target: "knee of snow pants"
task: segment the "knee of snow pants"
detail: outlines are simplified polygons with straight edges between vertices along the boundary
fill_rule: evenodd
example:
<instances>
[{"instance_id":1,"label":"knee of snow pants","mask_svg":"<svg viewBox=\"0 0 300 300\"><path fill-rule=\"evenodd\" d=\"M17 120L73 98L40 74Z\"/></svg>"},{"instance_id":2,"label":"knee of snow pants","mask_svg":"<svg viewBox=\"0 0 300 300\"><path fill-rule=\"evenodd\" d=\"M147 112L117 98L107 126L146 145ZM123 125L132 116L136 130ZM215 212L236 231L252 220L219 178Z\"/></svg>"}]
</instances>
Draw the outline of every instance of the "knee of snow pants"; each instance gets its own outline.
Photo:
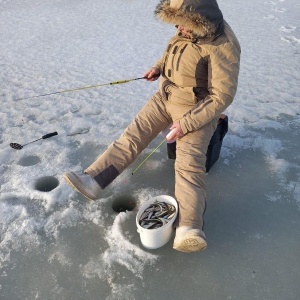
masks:
<instances>
[{"instance_id":1,"label":"knee of snow pants","mask_svg":"<svg viewBox=\"0 0 300 300\"><path fill-rule=\"evenodd\" d=\"M134 161L137 157L160 132L171 122L171 118L166 112L165 105L165 101L159 92L153 95L142 109L138 113L130 125L125 130L121 136L109 146L105 152L97 158L95 162L86 169L85 172L93 177L103 189L107 186Z\"/></svg>"}]
</instances>

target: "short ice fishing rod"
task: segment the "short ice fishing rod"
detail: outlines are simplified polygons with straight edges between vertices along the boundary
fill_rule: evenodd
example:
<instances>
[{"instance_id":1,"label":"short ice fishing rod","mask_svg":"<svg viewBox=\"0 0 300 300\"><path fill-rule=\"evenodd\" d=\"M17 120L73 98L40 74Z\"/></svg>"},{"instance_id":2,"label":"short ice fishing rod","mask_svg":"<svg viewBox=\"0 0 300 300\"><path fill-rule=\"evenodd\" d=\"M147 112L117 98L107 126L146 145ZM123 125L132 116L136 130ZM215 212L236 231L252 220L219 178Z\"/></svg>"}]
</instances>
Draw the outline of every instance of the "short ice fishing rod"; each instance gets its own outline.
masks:
<instances>
[{"instance_id":1,"label":"short ice fishing rod","mask_svg":"<svg viewBox=\"0 0 300 300\"><path fill-rule=\"evenodd\" d=\"M59 91L54 92L50 93L42 94L39 95L22 98L16 99L16 101L23 100L47 96L65 93L83 90L87 89L96 88L104 86L121 84L130 82L143 79L146 79L146 77L140 77L138 78L128 79L116 81L113 82L100 84L87 86L74 88L75 89L70 89Z\"/></svg>"}]
</instances>

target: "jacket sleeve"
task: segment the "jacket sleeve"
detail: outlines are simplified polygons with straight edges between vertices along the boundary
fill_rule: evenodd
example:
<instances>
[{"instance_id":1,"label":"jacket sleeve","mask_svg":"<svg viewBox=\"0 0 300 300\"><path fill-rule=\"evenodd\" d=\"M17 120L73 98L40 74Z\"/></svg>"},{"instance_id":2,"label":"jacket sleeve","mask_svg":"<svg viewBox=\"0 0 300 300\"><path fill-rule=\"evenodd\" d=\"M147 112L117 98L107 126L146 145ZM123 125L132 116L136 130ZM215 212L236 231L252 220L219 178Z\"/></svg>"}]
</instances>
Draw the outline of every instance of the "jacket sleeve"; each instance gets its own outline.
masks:
<instances>
[{"instance_id":1,"label":"jacket sleeve","mask_svg":"<svg viewBox=\"0 0 300 300\"><path fill-rule=\"evenodd\" d=\"M159 69L161 74L162 74L164 65L164 55L152 66Z\"/></svg>"},{"instance_id":2,"label":"jacket sleeve","mask_svg":"<svg viewBox=\"0 0 300 300\"><path fill-rule=\"evenodd\" d=\"M197 130L217 117L231 104L236 93L237 87L240 62L240 49L239 45L232 42L228 42L218 46L211 46L211 47L208 59L208 90L209 94L202 100L197 103L183 118L179 120L183 133L185 134L192 131Z\"/></svg>"}]
</instances>

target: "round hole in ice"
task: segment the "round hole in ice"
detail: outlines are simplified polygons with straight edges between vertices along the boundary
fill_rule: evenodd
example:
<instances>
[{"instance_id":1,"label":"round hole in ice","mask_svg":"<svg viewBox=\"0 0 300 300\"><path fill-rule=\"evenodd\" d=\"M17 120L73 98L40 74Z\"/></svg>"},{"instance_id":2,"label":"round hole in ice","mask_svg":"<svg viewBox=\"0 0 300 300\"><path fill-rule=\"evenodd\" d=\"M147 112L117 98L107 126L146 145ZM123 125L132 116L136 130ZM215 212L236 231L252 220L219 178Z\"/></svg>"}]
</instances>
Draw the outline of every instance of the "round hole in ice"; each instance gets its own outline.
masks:
<instances>
[{"instance_id":1,"label":"round hole in ice","mask_svg":"<svg viewBox=\"0 0 300 300\"><path fill-rule=\"evenodd\" d=\"M115 198L112 203L112 208L115 212L119 212L132 211L136 206L136 201L133 196L129 195L120 195Z\"/></svg>"},{"instance_id":2,"label":"round hole in ice","mask_svg":"<svg viewBox=\"0 0 300 300\"><path fill-rule=\"evenodd\" d=\"M23 157L18 161L18 165L25 166L32 166L37 164L41 161L39 157L37 156L32 155L24 157Z\"/></svg>"},{"instance_id":3,"label":"round hole in ice","mask_svg":"<svg viewBox=\"0 0 300 300\"><path fill-rule=\"evenodd\" d=\"M35 189L39 191L45 192L49 192L56 188L59 184L59 183L58 179L52 176L46 176L37 180L37 181L35 184Z\"/></svg>"}]
</instances>

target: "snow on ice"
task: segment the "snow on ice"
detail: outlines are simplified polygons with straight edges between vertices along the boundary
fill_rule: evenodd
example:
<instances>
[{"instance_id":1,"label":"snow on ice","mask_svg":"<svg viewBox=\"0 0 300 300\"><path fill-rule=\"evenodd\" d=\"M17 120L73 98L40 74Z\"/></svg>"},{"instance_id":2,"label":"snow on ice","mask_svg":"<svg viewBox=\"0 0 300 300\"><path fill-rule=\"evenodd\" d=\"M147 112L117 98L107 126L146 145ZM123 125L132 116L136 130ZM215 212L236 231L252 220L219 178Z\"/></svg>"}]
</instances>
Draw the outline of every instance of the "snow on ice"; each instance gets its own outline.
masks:
<instances>
[{"instance_id":1,"label":"snow on ice","mask_svg":"<svg viewBox=\"0 0 300 300\"><path fill-rule=\"evenodd\" d=\"M126 171L94 202L88 202L63 182L62 174L69 170L80 171L89 165L123 130L156 89L158 84L140 81L43 97L20 100L32 96L80 87L139 77L158 59L175 28L155 20L153 12L158 0L71 1L67 0L0 0L0 93L1 101L0 120L0 299L165 299L169 297L176 299L275 299L299 299L300 201L300 158L299 154L300 100L299 74L300 52L300 4L297 0L252 1L248 2L219 0L219 4L226 19L236 32L242 47L242 56L239 88L234 102L226 112L229 118L229 131L224 140L220 159L207 176L208 200L205 229L208 239L208 248L205 252L187 256L172 250L172 242L154 252L142 248L135 224L136 211L117 214L111 208L112 201L119 195L130 195L140 204L154 196L162 194L173 195L173 161L166 160L166 149L162 146L133 177L130 172L163 140L159 135L131 168ZM12 141L23 145L56 130L57 136L28 145L19 151L8 147ZM40 179L45 186L54 186L47 193L36 187Z\"/></svg>"}]
</instances>

